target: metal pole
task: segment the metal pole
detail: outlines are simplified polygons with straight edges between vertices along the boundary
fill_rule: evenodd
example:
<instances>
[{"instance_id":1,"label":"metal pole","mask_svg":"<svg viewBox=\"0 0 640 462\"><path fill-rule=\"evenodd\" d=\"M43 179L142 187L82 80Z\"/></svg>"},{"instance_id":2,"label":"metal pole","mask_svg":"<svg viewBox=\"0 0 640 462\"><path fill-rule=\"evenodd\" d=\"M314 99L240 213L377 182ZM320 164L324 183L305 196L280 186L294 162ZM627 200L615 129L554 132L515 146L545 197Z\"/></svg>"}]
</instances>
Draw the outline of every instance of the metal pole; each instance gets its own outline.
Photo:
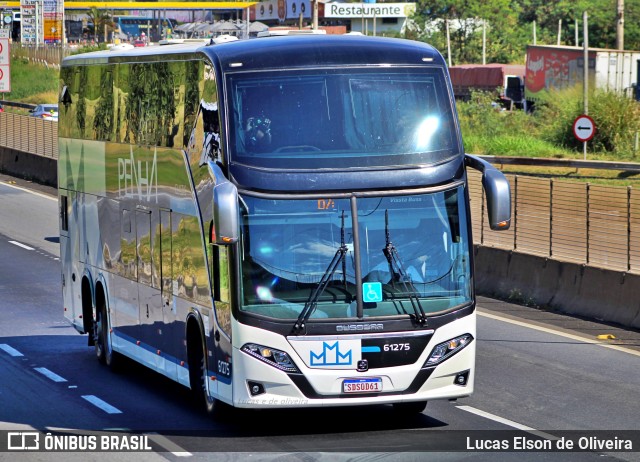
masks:
<instances>
[{"instance_id":1,"label":"metal pole","mask_svg":"<svg viewBox=\"0 0 640 462\"><path fill-rule=\"evenodd\" d=\"M553 258L553 202L554 180L550 178L550 184L549 207L549 256Z\"/></svg>"},{"instance_id":2,"label":"metal pole","mask_svg":"<svg viewBox=\"0 0 640 462\"><path fill-rule=\"evenodd\" d=\"M617 0L617 13L616 36L616 48L620 50L624 50L624 0Z\"/></svg>"},{"instance_id":3,"label":"metal pole","mask_svg":"<svg viewBox=\"0 0 640 462\"><path fill-rule=\"evenodd\" d=\"M374 8L373 15L373 35L375 38L376 34L376 25L377 19L376 15L376 11Z\"/></svg>"},{"instance_id":4,"label":"metal pole","mask_svg":"<svg viewBox=\"0 0 640 462\"><path fill-rule=\"evenodd\" d=\"M447 19L445 20L446 24L446 34L447 44L448 62L448 66L451 67L451 54L450 37L449 24L449 20Z\"/></svg>"},{"instance_id":5,"label":"metal pole","mask_svg":"<svg viewBox=\"0 0 640 462\"><path fill-rule=\"evenodd\" d=\"M537 44L536 33L536 22L534 19L533 24L533 44L535 45Z\"/></svg>"},{"instance_id":6,"label":"metal pole","mask_svg":"<svg viewBox=\"0 0 640 462\"><path fill-rule=\"evenodd\" d=\"M576 17L575 22L575 45L576 47L579 46L579 27L578 20Z\"/></svg>"},{"instance_id":7,"label":"metal pole","mask_svg":"<svg viewBox=\"0 0 640 462\"><path fill-rule=\"evenodd\" d=\"M557 45L560 46L561 44L561 35L562 23L562 19L559 19L558 22L558 28L557 41Z\"/></svg>"},{"instance_id":8,"label":"metal pole","mask_svg":"<svg viewBox=\"0 0 640 462\"><path fill-rule=\"evenodd\" d=\"M312 25L313 30L317 30L318 28L318 0L314 0L313 3L313 27Z\"/></svg>"},{"instance_id":9,"label":"metal pole","mask_svg":"<svg viewBox=\"0 0 640 462\"><path fill-rule=\"evenodd\" d=\"M590 184L586 182L586 242L586 264L589 265L590 254L589 249L590 251L590 191Z\"/></svg>"},{"instance_id":10,"label":"metal pole","mask_svg":"<svg viewBox=\"0 0 640 462\"><path fill-rule=\"evenodd\" d=\"M483 20L483 34L482 53L482 62L484 66L486 63L486 20Z\"/></svg>"},{"instance_id":11,"label":"metal pole","mask_svg":"<svg viewBox=\"0 0 640 462\"><path fill-rule=\"evenodd\" d=\"M585 10L583 14L583 85L584 114L588 116L588 72L589 64L588 41L588 15ZM583 148L584 160L588 159L587 158L587 141L583 141Z\"/></svg>"},{"instance_id":12,"label":"metal pole","mask_svg":"<svg viewBox=\"0 0 640 462\"><path fill-rule=\"evenodd\" d=\"M627 271L631 271L631 240L632 236L631 234L632 230L631 225L631 204L632 186L628 186L627 189Z\"/></svg>"}]
</instances>

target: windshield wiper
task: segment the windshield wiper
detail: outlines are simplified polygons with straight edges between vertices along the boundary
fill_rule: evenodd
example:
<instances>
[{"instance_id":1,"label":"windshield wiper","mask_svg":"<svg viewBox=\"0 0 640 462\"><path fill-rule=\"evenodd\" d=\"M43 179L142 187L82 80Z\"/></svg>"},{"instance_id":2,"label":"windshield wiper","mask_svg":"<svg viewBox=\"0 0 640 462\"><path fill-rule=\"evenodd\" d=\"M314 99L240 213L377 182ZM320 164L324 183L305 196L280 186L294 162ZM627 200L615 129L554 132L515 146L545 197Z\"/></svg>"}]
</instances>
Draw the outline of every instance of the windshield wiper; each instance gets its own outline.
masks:
<instances>
[{"instance_id":1,"label":"windshield wiper","mask_svg":"<svg viewBox=\"0 0 640 462\"><path fill-rule=\"evenodd\" d=\"M390 237L388 215L388 210L385 210L385 240L386 244L383 252L388 262L391 279L391 285L395 287L396 274L408 295L418 323L426 325L427 317L425 312L422 306L416 289L411 278L404 269L404 266L396 248L391 241Z\"/></svg>"},{"instance_id":2,"label":"windshield wiper","mask_svg":"<svg viewBox=\"0 0 640 462\"><path fill-rule=\"evenodd\" d=\"M340 263L342 264L343 283L346 291L347 284L346 281L346 256L348 249L345 240L344 211L342 211L341 224L341 244L318 284L310 295L294 325L294 330L300 330L304 328L307 320L315 310L319 299L331 281L334 274Z\"/></svg>"}]
</instances>

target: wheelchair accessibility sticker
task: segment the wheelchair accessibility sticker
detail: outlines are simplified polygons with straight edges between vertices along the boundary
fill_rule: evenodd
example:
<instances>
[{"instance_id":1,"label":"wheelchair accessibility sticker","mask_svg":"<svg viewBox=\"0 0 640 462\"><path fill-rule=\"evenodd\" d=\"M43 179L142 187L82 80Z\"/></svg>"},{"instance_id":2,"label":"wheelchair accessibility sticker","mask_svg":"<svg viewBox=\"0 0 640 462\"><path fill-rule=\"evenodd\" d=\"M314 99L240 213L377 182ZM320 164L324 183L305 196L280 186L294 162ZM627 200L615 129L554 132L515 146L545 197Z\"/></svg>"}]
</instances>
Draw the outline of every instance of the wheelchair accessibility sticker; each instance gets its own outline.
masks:
<instances>
[{"instance_id":1,"label":"wheelchair accessibility sticker","mask_svg":"<svg viewBox=\"0 0 640 462\"><path fill-rule=\"evenodd\" d=\"M363 284L363 300L365 303L380 302L382 301L382 284L379 282L367 282Z\"/></svg>"}]
</instances>

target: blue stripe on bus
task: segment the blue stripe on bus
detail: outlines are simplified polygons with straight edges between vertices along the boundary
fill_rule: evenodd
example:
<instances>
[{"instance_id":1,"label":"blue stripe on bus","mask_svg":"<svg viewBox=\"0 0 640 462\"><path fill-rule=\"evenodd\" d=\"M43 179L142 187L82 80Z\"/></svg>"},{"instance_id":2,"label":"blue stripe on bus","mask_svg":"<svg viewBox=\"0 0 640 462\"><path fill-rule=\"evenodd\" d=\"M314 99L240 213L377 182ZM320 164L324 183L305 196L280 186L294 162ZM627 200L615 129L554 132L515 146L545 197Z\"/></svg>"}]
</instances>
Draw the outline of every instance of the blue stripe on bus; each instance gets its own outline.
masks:
<instances>
[{"instance_id":1,"label":"blue stripe on bus","mask_svg":"<svg viewBox=\"0 0 640 462\"><path fill-rule=\"evenodd\" d=\"M368 346L366 347L362 347L361 350L364 353L377 353L381 352L381 351L380 347L376 346Z\"/></svg>"}]
</instances>

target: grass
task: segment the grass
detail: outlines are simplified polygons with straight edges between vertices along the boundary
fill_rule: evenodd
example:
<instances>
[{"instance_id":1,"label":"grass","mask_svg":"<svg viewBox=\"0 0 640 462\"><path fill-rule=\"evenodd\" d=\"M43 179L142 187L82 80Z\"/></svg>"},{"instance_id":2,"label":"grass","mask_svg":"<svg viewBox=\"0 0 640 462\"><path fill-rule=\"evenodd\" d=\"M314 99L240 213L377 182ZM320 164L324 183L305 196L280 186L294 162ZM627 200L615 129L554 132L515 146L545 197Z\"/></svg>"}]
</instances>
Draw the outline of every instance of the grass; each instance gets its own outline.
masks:
<instances>
[{"instance_id":1,"label":"grass","mask_svg":"<svg viewBox=\"0 0 640 462\"><path fill-rule=\"evenodd\" d=\"M58 99L59 74L57 69L52 68L48 68L42 65L29 63L24 59L11 59L11 92L3 94L3 100L33 104L56 103ZM15 111L17 108L6 107L7 110Z\"/></svg>"},{"instance_id":2,"label":"grass","mask_svg":"<svg viewBox=\"0 0 640 462\"><path fill-rule=\"evenodd\" d=\"M467 135L463 132L464 143L466 152L482 155L504 156L566 158L572 158L572 153L549 142L531 136L521 135L510 135L492 136L484 134L478 135L471 134Z\"/></svg>"}]
</instances>

